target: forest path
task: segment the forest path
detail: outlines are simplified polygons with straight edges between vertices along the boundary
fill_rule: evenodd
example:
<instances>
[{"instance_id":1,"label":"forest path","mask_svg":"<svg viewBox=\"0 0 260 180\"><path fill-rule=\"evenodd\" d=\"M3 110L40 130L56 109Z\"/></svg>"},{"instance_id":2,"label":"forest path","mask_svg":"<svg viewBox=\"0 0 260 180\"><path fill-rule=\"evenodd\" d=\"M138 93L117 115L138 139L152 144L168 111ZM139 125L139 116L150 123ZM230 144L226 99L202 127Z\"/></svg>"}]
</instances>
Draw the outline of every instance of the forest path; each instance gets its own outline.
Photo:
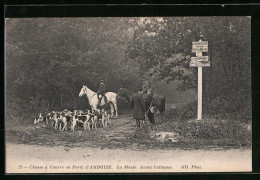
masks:
<instances>
[{"instance_id":1,"label":"forest path","mask_svg":"<svg viewBox=\"0 0 260 180\"><path fill-rule=\"evenodd\" d=\"M130 115L123 115L117 119L113 119L107 129L102 128L92 129L89 131L85 131L81 128L77 128L75 132L69 131L56 131L53 127L49 127L44 124L21 126L6 124L6 162L7 172L26 173L42 173L46 172L51 173L66 173L79 172L83 173L96 172L98 173L103 172L203 172L208 171L212 172L225 171L251 171L251 149L228 149L224 147L204 147L199 144L196 146L184 140L177 142L161 142L151 138L144 130L136 131L135 122ZM97 169L89 169L90 165L95 165ZM125 165L135 167L134 169L124 167ZM157 125L154 131L159 131ZM119 165L124 168L118 170ZM66 166L71 166L67 170ZM141 168L141 166L146 166L146 168ZM110 167L104 167L105 164Z\"/></svg>"}]
</instances>

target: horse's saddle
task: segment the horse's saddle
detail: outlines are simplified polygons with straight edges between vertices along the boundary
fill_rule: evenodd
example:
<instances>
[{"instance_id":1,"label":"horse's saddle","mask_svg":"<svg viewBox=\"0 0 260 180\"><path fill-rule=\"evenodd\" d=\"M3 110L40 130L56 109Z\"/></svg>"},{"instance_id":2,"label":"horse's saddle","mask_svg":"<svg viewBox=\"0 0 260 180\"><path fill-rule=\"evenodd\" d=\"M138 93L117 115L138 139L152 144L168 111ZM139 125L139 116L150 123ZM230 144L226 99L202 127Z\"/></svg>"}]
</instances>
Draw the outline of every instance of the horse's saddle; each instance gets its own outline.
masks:
<instances>
[{"instance_id":1,"label":"horse's saddle","mask_svg":"<svg viewBox=\"0 0 260 180\"><path fill-rule=\"evenodd\" d=\"M103 98L106 106L107 103L107 97L104 95L105 96L99 95L98 100L99 98L99 102L98 105L100 106L102 100Z\"/></svg>"}]
</instances>

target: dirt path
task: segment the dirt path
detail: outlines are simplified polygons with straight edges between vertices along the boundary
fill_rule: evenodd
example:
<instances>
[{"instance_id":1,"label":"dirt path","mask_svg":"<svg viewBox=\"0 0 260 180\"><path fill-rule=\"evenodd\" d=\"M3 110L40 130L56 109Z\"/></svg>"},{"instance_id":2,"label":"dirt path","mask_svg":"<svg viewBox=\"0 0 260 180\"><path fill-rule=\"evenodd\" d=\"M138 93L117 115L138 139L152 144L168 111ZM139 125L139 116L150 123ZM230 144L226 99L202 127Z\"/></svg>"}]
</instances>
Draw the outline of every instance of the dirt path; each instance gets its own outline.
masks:
<instances>
[{"instance_id":1,"label":"dirt path","mask_svg":"<svg viewBox=\"0 0 260 180\"><path fill-rule=\"evenodd\" d=\"M76 129L75 133L69 130L61 132L54 129L43 124L35 125L30 124L17 126L7 124L6 129L6 164L8 173L74 173L78 172L85 173L95 172L99 173L104 172L196 172L247 171L251 171L251 149L229 149L225 147L213 147L204 142L204 147L201 141L191 144L188 139L181 139L177 142L159 142L149 137L142 131L136 131L135 123L130 115L120 116L120 119L111 121L111 125L106 129L102 128L93 129L90 131L85 131L81 128ZM154 131L159 131L167 127L157 125Z\"/></svg>"},{"instance_id":2,"label":"dirt path","mask_svg":"<svg viewBox=\"0 0 260 180\"><path fill-rule=\"evenodd\" d=\"M10 126L6 128L7 136L7 141L12 143L25 144L46 146L50 146L81 147L92 147L104 149L106 148L111 149L116 149L120 148L123 149L142 150L154 148L170 148L171 143L165 144L161 144L148 138L149 135L143 130L139 131L138 132L135 126L135 121L133 120L131 115L124 115L118 119L114 119L109 123L111 123L107 129L101 128L93 129L85 131L79 127L73 132L69 130L65 131L58 131L51 127L44 124L21 126Z\"/></svg>"}]
</instances>

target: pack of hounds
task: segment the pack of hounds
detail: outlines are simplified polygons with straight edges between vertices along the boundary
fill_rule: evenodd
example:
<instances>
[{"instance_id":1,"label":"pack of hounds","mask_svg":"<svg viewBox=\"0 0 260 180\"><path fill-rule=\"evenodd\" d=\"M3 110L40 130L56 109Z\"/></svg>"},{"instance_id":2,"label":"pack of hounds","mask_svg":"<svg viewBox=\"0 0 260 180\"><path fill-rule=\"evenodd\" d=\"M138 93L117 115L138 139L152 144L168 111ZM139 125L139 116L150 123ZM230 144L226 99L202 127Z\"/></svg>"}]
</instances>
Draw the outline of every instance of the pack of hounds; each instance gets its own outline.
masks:
<instances>
[{"instance_id":1,"label":"pack of hounds","mask_svg":"<svg viewBox=\"0 0 260 180\"><path fill-rule=\"evenodd\" d=\"M46 114L47 115L42 115L42 113L38 114L40 115L34 118L34 124L40 123L44 123L45 122L48 126L49 124L57 130L64 131L64 130L68 130L68 126L70 126L71 131L75 131L75 128L83 125L84 130L89 130L97 128L99 126L104 127L102 128L107 128L108 124L110 124L111 116L111 114L109 110L101 109L101 111L99 112L92 110L75 110L72 112L66 109L62 111L52 111Z\"/></svg>"}]
</instances>

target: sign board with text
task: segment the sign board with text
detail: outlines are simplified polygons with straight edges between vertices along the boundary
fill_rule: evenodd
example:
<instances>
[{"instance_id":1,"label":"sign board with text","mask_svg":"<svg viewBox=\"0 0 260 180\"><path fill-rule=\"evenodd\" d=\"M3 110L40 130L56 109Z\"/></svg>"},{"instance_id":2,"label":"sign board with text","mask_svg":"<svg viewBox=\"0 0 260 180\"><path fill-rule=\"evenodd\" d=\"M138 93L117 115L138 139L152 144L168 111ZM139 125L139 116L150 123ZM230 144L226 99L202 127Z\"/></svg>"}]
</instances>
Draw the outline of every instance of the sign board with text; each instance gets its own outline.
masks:
<instances>
[{"instance_id":1,"label":"sign board with text","mask_svg":"<svg viewBox=\"0 0 260 180\"><path fill-rule=\"evenodd\" d=\"M208 41L199 41L197 42L192 42L192 52L208 52Z\"/></svg>"},{"instance_id":2,"label":"sign board with text","mask_svg":"<svg viewBox=\"0 0 260 180\"><path fill-rule=\"evenodd\" d=\"M191 57L191 61L208 61L209 60L208 56L201 56L197 57Z\"/></svg>"},{"instance_id":3,"label":"sign board with text","mask_svg":"<svg viewBox=\"0 0 260 180\"><path fill-rule=\"evenodd\" d=\"M190 63L190 67L210 67L210 61L191 61Z\"/></svg>"}]
</instances>

